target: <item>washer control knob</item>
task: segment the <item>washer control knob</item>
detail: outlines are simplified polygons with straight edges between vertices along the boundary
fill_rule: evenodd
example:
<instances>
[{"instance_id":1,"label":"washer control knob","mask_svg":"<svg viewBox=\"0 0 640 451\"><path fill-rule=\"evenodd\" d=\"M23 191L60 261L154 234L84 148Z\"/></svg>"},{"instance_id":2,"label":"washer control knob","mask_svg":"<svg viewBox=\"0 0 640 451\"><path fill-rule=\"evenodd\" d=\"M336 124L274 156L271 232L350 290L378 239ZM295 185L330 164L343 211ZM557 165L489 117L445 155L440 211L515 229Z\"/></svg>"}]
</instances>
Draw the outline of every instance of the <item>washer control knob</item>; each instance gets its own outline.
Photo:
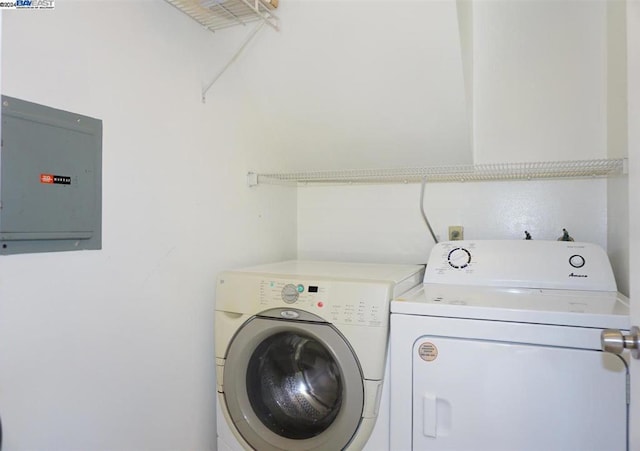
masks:
<instances>
[{"instance_id":1,"label":"washer control knob","mask_svg":"<svg viewBox=\"0 0 640 451\"><path fill-rule=\"evenodd\" d=\"M569 259L569 263L572 267L577 268L582 268L585 264L585 259L581 255L575 254L576 255L572 255Z\"/></svg>"},{"instance_id":2,"label":"washer control knob","mask_svg":"<svg viewBox=\"0 0 640 451\"><path fill-rule=\"evenodd\" d=\"M297 286L293 284L288 284L283 287L281 295L282 298L285 303L292 304L297 301L299 296L299 292Z\"/></svg>"}]
</instances>

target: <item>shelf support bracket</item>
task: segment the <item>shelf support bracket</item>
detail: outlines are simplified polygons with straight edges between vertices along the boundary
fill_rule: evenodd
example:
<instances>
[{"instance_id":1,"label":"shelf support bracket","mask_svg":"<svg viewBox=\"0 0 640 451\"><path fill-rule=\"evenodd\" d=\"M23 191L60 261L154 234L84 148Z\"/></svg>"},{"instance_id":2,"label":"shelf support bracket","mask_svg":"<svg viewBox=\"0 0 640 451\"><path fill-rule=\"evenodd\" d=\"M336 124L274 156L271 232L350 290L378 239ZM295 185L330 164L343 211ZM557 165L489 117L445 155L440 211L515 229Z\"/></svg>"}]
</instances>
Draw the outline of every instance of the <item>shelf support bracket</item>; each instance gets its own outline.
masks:
<instances>
[{"instance_id":1,"label":"shelf support bracket","mask_svg":"<svg viewBox=\"0 0 640 451\"><path fill-rule=\"evenodd\" d=\"M215 83L226 71L235 61L240 55L246 47L256 35L264 25L266 22L265 20L261 20L258 24L249 34L245 40L233 56L228 62L215 76L212 81L208 83L202 92L202 102L206 104L206 95L209 90Z\"/></svg>"}]
</instances>

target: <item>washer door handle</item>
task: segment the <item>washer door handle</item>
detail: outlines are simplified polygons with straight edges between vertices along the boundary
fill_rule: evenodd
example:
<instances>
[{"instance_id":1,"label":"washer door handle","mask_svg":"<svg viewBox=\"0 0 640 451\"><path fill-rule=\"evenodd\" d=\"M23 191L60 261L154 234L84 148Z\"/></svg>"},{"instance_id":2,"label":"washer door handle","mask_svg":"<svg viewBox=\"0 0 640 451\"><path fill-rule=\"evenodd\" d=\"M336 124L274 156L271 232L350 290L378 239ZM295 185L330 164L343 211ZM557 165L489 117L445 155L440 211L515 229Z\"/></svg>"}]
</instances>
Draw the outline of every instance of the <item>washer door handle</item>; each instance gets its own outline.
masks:
<instances>
[{"instance_id":1,"label":"washer door handle","mask_svg":"<svg viewBox=\"0 0 640 451\"><path fill-rule=\"evenodd\" d=\"M603 351L617 354L621 354L625 349L629 349L633 358L640 359L640 329L633 325L630 330L629 334L625 334L619 330L613 329L606 329L601 332L601 346Z\"/></svg>"}]
</instances>

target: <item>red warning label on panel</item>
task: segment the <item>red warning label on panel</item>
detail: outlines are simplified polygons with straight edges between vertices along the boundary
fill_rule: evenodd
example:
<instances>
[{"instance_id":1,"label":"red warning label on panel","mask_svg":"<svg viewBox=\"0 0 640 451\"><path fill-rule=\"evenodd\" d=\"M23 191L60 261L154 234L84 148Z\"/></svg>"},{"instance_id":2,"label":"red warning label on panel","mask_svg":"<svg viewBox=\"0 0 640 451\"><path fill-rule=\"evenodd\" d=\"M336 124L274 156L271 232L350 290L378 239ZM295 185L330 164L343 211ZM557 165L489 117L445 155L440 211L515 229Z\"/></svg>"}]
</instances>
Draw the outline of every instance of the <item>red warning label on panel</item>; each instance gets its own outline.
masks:
<instances>
[{"instance_id":1,"label":"red warning label on panel","mask_svg":"<svg viewBox=\"0 0 640 451\"><path fill-rule=\"evenodd\" d=\"M52 184L71 185L71 177L67 176L63 176L51 174L40 174L40 183L48 184Z\"/></svg>"}]
</instances>

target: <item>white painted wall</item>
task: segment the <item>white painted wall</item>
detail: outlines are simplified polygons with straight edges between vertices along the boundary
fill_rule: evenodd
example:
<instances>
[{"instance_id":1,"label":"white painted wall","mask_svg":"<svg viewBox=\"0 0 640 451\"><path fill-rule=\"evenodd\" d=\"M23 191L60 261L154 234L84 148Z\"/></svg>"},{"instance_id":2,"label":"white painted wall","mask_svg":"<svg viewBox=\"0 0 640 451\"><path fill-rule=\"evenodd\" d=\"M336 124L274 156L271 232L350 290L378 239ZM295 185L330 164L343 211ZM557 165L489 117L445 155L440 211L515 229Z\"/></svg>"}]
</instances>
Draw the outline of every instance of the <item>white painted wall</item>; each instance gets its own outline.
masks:
<instances>
[{"instance_id":1,"label":"white painted wall","mask_svg":"<svg viewBox=\"0 0 640 451\"><path fill-rule=\"evenodd\" d=\"M627 52L628 54L626 15L627 2L621 0L607 1L607 139L608 158L623 158L629 155L627 130L628 126L627 99ZM608 237L608 252L614 271L619 290L628 295L629 291L629 181L626 176L608 180L607 189Z\"/></svg>"},{"instance_id":2,"label":"white painted wall","mask_svg":"<svg viewBox=\"0 0 640 451\"><path fill-rule=\"evenodd\" d=\"M225 76L232 92L246 95L277 146L276 151L258 155L253 165L275 171L295 171L378 168L472 163L469 116L468 118L455 1L405 0L363 1L289 0L282 2L277 12L283 26L278 34L266 29L259 34ZM234 30L239 43L250 30ZM221 87L214 87L213 92L219 92Z\"/></svg>"},{"instance_id":3,"label":"white painted wall","mask_svg":"<svg viewBox=\"0 0 640 451\"><path fill-rule=\"evenodd\" d=\"M607 250L614 272L619 291L629 296L630 284L630 273L629 260L630 256L629 241L630 237L629 218L630 211L629 206L629 180L627 176L619 177L609 179L607 185Z\"/></svg>"},{"instance_id":4,"label":"white painted wall","mask_svg":"<svg viewBox=\"0 0 640 451\"><path fill-rule=\"evenodd\" d=\"M562 235L562 228L567 228L575 239L599 244L607 248L606 180L446 183L427 184L425 191L425 210L436 235L446 240L449 225L463 225L465 239L523 239L525 229L536 239L553 240ZM420 213L420 184L400 185L302 187L298 189L298 254L300 258L309 258L408 263L426 263L433 241Z\"/></svg>"},{"instance_id":5,"label":"white painted wall","mask_svg":"<svg viewBox=\"0 0 640 451\"><path fill-rule=\"evenodd\" d=\"M622 51L618 46L625 36L613 38L607 35L607 10L605 2L528 1L475 1L470 12L468 2L458 1L463 10L461 36L473 35L473 52L464 58L473 68L473 93L474 152L476 163L585 159L624 156L624 148L609 156L607 145L610 127L608 109L619 109L617 102L608 103L607 72L613 70L624 71L610 54ZM628 293L627 234L626 177L613 180L573 180L428 184L425 199L426 211L437 235L446 240L448 225L463 225L467 239L522 239L526 229L537 239L557 239L566 227L575 239L597 243L611 251L621 290ZM433 242L419 214L419 185L397 186L301 187L298 191L298 248L300 257L313 257L384 261L425 262ZM624 14L610 20L617 26L624 20Z\"/></svg>"},{"instance_id":6,"label":"white painted wall","mask_svg":"<svg viewBox=\"0 0 640 451\"><path fill-rule=\"evenodd\" d=\"M586 1L493 0L473 2L474 70L474 153L476 163L535 161L604 158L607 154L607 10L605 0Z\"/></svg>"},{"instance_id":7,"label":"white painted wall","mask_svg":"<svg viewBox=\"0 0 640 451\"><path fill-rule=\"evenodd\" d=\"M223 79L214 99L204 105L200 100L200 86L224 61L220 48L233 48L232 36L204 32L164 1L106 2L76 2L59 0L54 11L4 11L2 34L2 93L103 119L103 250L0 257L0 412L4 427L4 450L201 450L215 448L214 347L213 317L215 276L221 269L296 257L296 191L275 186L267 190L249 190L244 180L256 153L268 150L269 142L256 131L253 113L236 93L226 92Z\"/></svg>"}]
</instances>

